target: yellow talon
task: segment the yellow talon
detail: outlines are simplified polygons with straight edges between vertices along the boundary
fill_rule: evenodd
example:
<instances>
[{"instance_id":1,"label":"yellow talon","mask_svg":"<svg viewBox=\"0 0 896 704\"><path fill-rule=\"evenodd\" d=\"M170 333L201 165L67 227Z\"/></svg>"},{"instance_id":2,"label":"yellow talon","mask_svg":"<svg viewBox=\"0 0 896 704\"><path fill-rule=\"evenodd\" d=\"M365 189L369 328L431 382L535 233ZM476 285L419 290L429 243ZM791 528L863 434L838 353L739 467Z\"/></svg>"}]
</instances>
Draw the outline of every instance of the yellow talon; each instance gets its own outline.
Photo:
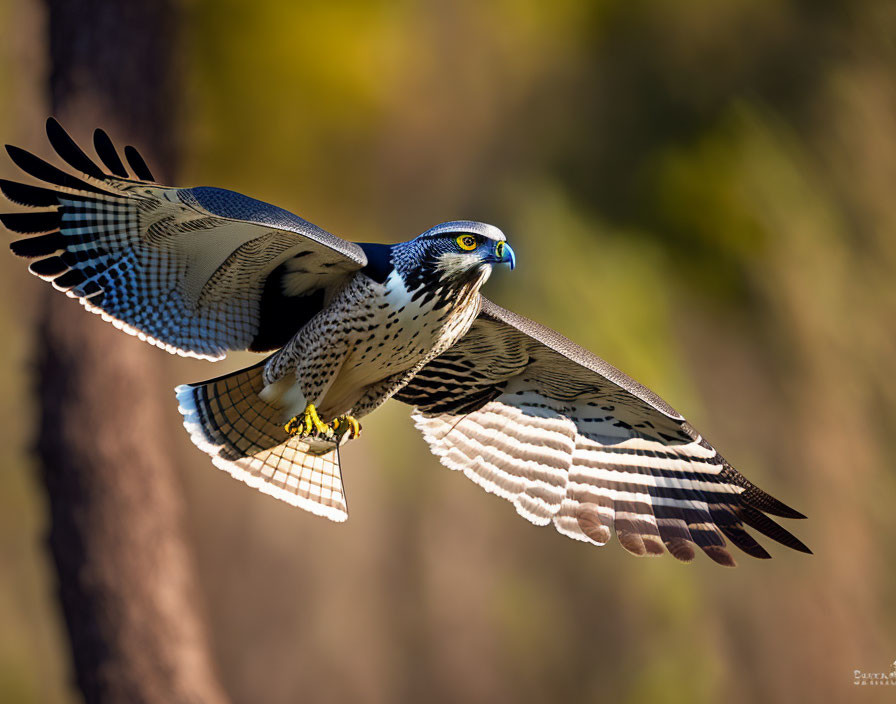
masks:
<instances>
[{"instance_id":1,"label":"yellow talon","mask_svg":"<svg viewBox=\"0 0 896 704\"><path fill-rule=\"evenodd\" d=\"M361 427L359 423L354 417L347 415L341 416L335 419L329 424L325 424L320 418L314 405L309 403L303 413L290 419L283 428L291 436L299 435L305 437L313 435L335 437L340 438L347 432L350 439L355 439L360 435Z\"/></svg>"},{"instance_id":2,"label":"yellow talon","mask_svg":"<svg viewBox=\"0 0 896 704\"><path fill-rule=\"evenodd\" d=\"M353 416L345 415L334 420L331 426L340 436L345 433L349 433L349 439L354 439L360 436L361 430L360 423ZM347 427L340 433L338 429L341 424L340 421L344 422Z\"/></svg>"},{"instance_id":3,"label":"yellow talon","mask_svg":"<svg viewBox=\"0 0 896 704\"><path fill-rule=\"evenodd\" d=\"M326 435L328 430L328 426L322 422L313 403L308 403L304 411L301 415L294 417L287 422L284 428L289 435L298 435L309 436L315 433L321 435Z\"/></svg>"}]
</instances>

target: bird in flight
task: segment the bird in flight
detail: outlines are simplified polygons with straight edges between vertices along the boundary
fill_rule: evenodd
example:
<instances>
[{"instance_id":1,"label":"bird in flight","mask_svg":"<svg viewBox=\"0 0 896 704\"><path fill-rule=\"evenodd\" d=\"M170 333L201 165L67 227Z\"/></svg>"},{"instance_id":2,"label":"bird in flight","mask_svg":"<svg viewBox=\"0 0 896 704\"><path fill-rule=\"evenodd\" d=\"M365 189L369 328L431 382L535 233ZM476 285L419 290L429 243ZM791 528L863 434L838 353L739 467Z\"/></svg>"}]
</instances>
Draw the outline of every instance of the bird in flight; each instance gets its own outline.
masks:
<instances>
[{"instance_id":1,"label":"bird in flight","mask_svg":"<svg viewBox=\"0 0 896 704\"><path fill-rule=\"evenodd\" d=\"M391 398L412 406L412 419L439 462L513 504L518 513L536 525L550 525L568 537L601 547L615 534L623 548L639 556L669 553L687 563L699 549L718 564L734 566L728 542L753 557L770 557L746 528L803 553L809 549L770 517L804 518L737 472L684 418L659 397L601 359L550 329L497 306L479 293L496 264L515 265L514 252L499 228L474 221L447 221L406 242L391 245L348 242L283 209L228 190L210 187L176 188L157 184L141 155L128 145L121 156L104 130L94 132L95 161L51 117L46 124L50 143L71 171L65 171L15 146L6 146L12 162L43 185L0 180L0 191L11 202L39 210L0 215L7 230L29 236L11 243L13 253L31 259L29 270L127 333L175 354L217 361L236 349L272 353L255 365L208 381L177 387L176 396L189 437L220 468L264 493L338 522L348 517L339 459L339 446L360 434L359 420Z\"/></svg>"}]
</instances>

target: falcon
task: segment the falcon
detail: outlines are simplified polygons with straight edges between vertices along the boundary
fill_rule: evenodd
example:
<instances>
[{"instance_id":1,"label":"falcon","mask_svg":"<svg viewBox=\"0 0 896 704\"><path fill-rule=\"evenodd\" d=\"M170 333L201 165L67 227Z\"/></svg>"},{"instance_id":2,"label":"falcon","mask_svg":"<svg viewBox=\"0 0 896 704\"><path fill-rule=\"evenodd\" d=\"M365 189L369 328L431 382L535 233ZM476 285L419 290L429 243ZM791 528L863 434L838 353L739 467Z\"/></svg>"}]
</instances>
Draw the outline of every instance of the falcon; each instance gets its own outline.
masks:
<instances>
[{"instance_id":1,"label":"falcon","mask_svg":"<svg viewBox=\"0 0 896 704\"><path fill-rule=\"evenodd\" d=\"M175 389L181 415L193 442L220 468L264 493L337 522L348 518L338 448L360 434L359 420L391 398L411 406L413 421L440 462L508 501L525 519L586 543L602 546L615 534L624 549L639 556L670 553L682 562L693 560L697 548L720 565L734 566L729 543L755 558L770 557L747 528L803 553L810 550L771 517L804 518L739 474L684 418L658 396L596 356L549 329L494 304L479 293L496 264L515 265L515 254L498 227L465 220L442 223L406 242L391 245L348 242L283 209L228 190L210 187L176 188L157 184L139 152L127 145L122 156L104 131L95 130L93 160L52 118L47 121L48 140L69 169L65 171L15 146L6 146L12 162L42 185L0 180L0 192L13 203L38 210L0 215L0 221L11 232L28 235L11 243L13 253L32 260L28 269L123 331L175 354L217 361L236 349L271 353L255 365L223 376Z\"/></svg>"}]
</instances>

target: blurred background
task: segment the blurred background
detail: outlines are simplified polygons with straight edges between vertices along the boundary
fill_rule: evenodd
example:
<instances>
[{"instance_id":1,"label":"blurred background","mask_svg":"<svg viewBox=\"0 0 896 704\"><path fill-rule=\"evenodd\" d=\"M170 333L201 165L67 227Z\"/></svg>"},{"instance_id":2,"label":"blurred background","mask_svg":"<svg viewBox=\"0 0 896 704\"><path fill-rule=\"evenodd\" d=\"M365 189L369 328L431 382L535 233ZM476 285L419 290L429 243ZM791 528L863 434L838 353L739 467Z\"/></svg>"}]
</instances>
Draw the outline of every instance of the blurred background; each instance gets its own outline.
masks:
<instances>
[{"instance_id":1,"label":"blurred background","mask_svg":"<svg viewBox=\"0 0 896 704\"><path fill-rule=\"evenodd\" d=\"M633 558L614 543L595 549L526 523L505 503L437 464L408 419L408 407L392 402L365 421L365 435L343 453L351 521L337 526L272 500L217 472L182 431L171 387L240 368L252 355L236 355L215 366L162 355L165 440L174 450L204 614L221 683L234 702L626 702L883 701L893 688L853 686L853 670L887 672L896 655L896 484L892 470L896 456L896 5L888 0L505 1L331 2L183 0L172 41L179 81L170 109L178 148L177 184L223 186L278 204L347 239L388 242L408 239L437 222L468 217L501 226L517 251L518 270L495 272L486 292L498 303L555 328L652 388L690 419L743 474L810 518L785 524L815 551L811 558L773 545L771 562L738 555L738 569L721 569L700 554L693 564ZM34 308L43 285L11 256L1 256L0 278L0 701L78 702L46 539L48 511L32 452L37 414L33 396ZM0 138L45 155L48 69L45 7L25 0L0 0ZM68 308L86 327L102 324L72 302ZM13 174L4 155L0 177Z\"/></svg>"}]
</instances>

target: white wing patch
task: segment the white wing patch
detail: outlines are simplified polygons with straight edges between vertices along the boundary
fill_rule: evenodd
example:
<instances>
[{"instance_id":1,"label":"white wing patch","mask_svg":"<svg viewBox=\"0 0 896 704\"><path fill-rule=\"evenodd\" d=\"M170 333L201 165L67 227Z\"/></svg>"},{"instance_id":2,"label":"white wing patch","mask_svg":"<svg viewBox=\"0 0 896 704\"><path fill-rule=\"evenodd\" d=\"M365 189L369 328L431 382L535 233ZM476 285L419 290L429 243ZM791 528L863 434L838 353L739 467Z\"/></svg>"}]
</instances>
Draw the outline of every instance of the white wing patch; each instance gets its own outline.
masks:
<instances>
[{"instance_id":1,"label":"white wing patch","mask_svg":"<svg viewBox=\"0 0 896 704\"><path fill-rule=\"evenodd\" d=\"M448 468L462 471L466 476L486 490L512 502L518 513L537 525L547 525L559 509L567 490L568 472L575 443L576 430L573 423L552 409L542 408L533 412L493 401L474 413L459 417L445 415L429 417L417 412L412 417L438 459Z\"/></svg>"},{"instance_id":2,"label":"white wing patch","mask_svg":"<svg viewBox=\"0 0 896 704\"><path fill-rule=\"evenodd\" d=\"M683 562L693 560L695 545L717 563L734 566L726 540L753 556L763 558L770 556L744 529L746 525L798 551L809 549L765 514L796 518L803 516L757 488L735 471L676 412L650 392L564 338L484 302L482 315L463 339L423 369L395 397L417 407L412 417L432 450L445 466L461 472L488 491L512 502L519 513L537 526L552 523L561 534L594 545L605 545L614 533L626 550L637 555L660 555L667 551Z\"/></svg>"},{"instance_id":3,"label":"white wing patch","mask_svg":"<svg viewBox=\"0 0 896 704\"><path fill-rule=\"evenodd\" d=\"M563 535L597 545L607 544L614 530L623 546L634 554L663 554L666 538L680 539L708 547L726 545L721 531L714 525L704 493L739 495L744 488L718 481L721 465L708 463L716 454L695 442L670 453L668 445L642 438L629 438L607 446L582 434L582 424L571 409L531 391L507 393L469 414L428 416L416 411L412 417L435 455L449 469L459 470L484 489L512 502L519 514L538 525L553 524ZM680 552L674 539L670 548ZM656 496L658 488L669 495ZM707 478L694 479L702 472Z\"/></svg>"}]
</instances>

